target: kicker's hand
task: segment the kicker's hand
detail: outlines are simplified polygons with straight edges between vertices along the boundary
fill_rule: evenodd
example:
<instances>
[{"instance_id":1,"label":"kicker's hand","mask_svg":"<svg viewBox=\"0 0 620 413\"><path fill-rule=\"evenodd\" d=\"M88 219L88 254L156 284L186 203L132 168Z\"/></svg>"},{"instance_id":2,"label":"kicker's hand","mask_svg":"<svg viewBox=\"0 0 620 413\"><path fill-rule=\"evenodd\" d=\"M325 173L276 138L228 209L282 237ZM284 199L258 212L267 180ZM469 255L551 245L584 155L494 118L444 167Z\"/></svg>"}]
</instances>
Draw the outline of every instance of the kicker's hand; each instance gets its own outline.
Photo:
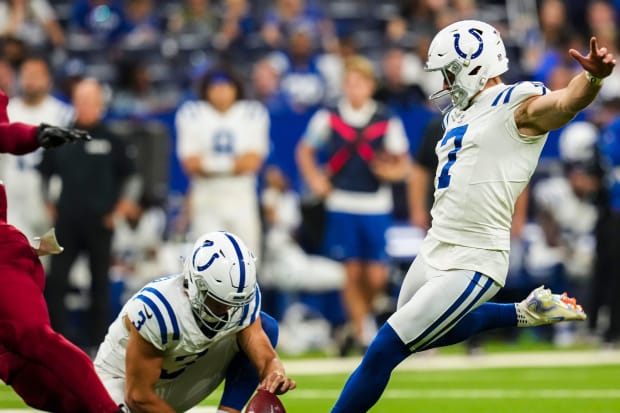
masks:
<instances>
[{"instance_id":1,"label":"kicker's hand","mask_svg":"<svg viewBox=\"0 0 620 413\"><path fill-rule=\"evenodd\" d=\"M583 56L580 52L574 49L569 49L569 54L576 60L577 60L582 67L593 76L600 79L604 78L610 75L616 63L614 56L610 53L606 47L599 48L596 37L592 37L590 40L590 50L587 56Z\"/></svg>"},{"instance_id":2,"label":"kicker's hand","mask_svg":"<svg viewBox=\"0 0 620 413\"><path fill-rule=\"evenodd\" d=\"M91 139L91 137L87 132L77 129L53 126L43 123L37 128L36 137L39 143L42 147L47 149L79 141L87 141Z\"/></svg>"}]
</instances>

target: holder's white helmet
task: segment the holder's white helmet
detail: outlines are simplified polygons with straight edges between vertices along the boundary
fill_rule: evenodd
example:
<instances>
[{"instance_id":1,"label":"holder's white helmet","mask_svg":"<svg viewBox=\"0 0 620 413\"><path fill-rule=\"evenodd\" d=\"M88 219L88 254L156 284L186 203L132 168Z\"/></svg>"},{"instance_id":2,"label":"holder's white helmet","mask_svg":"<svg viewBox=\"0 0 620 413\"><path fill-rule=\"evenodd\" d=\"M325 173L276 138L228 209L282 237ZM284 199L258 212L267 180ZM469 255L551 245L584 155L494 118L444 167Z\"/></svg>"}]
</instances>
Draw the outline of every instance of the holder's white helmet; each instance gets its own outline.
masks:
<instances>
[{"instance_id":1,"label":"holder's white helmet","mask_svg":"<svg viewBox=\"0 0 620 413\"><path fill-rule=\"evenodd\" d=\"M256 288L256 270L255 259L252 253L240 238L228 232L211 232L200 237L194 245L191 254L185 261L184 274L187 291L194 314L203 327L212 332L216 332L233 328L238 321L233 315L254 299Z\"/></svg>"},{"instance_id":2,"label":"holder's white helmet","mask_svg":"<svg viewBox=\"0 0 620 413\"><path fill-rule=\"evenodd\" d=\"M433 39L429 47L428 58L425 67L425 71L441 71L447 84L448 88L435 93L428 98L433 100L450 94L452 105L442 111L444 112L453 106L463 110L467 107L472 97L478 93L485 85L488 79L498 76L508 70L508 62L505 47L498 31L492 26L484 22L473 20L465 20L451 24L440 31Z\"/></svg>"}]
</instances>

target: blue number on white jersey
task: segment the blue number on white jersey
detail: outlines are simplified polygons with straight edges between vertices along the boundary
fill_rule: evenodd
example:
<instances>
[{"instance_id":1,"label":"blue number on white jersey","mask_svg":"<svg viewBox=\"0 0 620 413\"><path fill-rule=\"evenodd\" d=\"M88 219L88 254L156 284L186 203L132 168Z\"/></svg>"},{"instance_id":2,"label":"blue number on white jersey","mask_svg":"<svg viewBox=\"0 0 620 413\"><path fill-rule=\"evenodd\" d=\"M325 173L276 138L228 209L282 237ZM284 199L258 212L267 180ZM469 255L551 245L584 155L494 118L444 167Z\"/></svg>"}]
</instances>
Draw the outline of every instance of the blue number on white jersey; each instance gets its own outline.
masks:
<instances>
[{"instance_id":1,"label":"blue number on white jersey","mask_svg":"<svg viewBox=\"0 0 620 413\"><path fill-rule=\"evenodd\" d=\"M438 190L449 186L451 178L449 174L450 169L456 161L457 153L462 147L462 139L467 130L468 125L463 125L446 132L441 142L441 146L444 146L450 139L454 139L454 148L448 153L448 160L441 170L438 180Z\"/></svg>"},{"instance_id":2,"label":"blue number on white jersey","mask_svg":"<svg viewBox=\"0 0 620 413\"><path fill-rule=\"evenodd\" d=\"M233 153L233 143L234 139L231 131L224 129L220 129L215 132L213 138L213 151L216 153L226 153L228 154Z\"/></svg>"},{"instance_id":3,"label":"blue number on white jersey","mask_svg":"<svg viewBox=\"0 0 620 413\"><path fill-rule=\"evenodd\" d=\"M191 354L179 356L175 357L175 361L179 363L182 367L176 370L170 371L165 370L167 369L161 369L160 375L160 379L173 379L177 377L183 373L189 365L194 364L196 361L207 353L209 349L208 348L203 351L199 353L195 354Z\"/></svg>"}]
</instances>

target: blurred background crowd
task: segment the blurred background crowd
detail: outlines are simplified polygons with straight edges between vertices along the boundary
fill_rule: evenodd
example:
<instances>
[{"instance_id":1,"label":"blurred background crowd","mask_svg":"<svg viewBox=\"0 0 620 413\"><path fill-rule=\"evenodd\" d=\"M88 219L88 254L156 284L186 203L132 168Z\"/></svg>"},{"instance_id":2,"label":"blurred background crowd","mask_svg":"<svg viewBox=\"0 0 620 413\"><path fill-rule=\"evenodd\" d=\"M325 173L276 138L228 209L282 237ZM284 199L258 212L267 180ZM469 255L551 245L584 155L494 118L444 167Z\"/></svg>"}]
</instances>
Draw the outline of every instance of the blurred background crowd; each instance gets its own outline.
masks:
<instances>
[{"instance_id":1,"label":"blurred background crowd","mask_svg":"<svg viewBox=\"0 0 620 413\"><path fill-rule=\"evenodd\" d=\"M501 31L511 61L505 84L526 80L544 82L551 90L564 87L580 68L566 53L570 47L586 52L591 34L618 56L620 1L586 0L119 0L0 0L0 88L11 97L8 114L13 121L73 125L90 131L94 141L45 153L0 158L0 176L9 188L9 221L33 238L54 225L64 253L47 261L47 298L54 327L88 350L98 344L123 301L149 280L180 271L180 258L198 233L220 229L236 232L253 248L258 259L264 309L281 321L281 347L288 352L333 349L343 355L363 348L393 307L399 284L431 220L432 182L437 164L433 148L441 135L440 114L425 98L442 87L442 79L422 71L429 42L437 31L453 21L472 18L489 22ZM613 346L620 338L620 71L606 80L596 103L565 128L551 133L532 183L517 205L513 233L510 276L498 300L519 301L540 283L577 297L590 315L586 325L539 329L538 338L567 346L588 338ZM352 98L342 80L348 60L357 59L357 70L370 79L373 98L400 120L407 142L406 171L389 186L393 205L385 234L370 234L370 239L385 237L385 242L369 243L375 266L355 266L335 253L325 254L323 235L330 233L318 184L306 181L296 160L296 149L316 111ZM217 149L208 161L209 174L199 158L201 133L217 133ZM205 110L223 114L238 108L236 118L217 120L223 131L214 131ZM243 149L235 148L235 135L242 135Z\"/></svg>"}]
</instances>

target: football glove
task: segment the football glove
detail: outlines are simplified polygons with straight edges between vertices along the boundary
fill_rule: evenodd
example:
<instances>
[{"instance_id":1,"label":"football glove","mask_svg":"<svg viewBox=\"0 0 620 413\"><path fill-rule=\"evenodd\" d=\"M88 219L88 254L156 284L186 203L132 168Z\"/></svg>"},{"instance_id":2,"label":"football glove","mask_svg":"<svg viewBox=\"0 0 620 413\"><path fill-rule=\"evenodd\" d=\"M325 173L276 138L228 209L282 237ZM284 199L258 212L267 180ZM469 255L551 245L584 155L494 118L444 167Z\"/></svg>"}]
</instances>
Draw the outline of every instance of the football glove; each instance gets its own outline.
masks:
<instances>
[{"instance_id":1,"label":"football glove","mask_svg":"<svg viewBox=\"0 0 620 413\"><path fill-rule=\"evenodd\" d=\"M40 145L44 148L52 148L60 146L64 144L80 141L86 141L92 139L90 135L85 131L77 129L53 126L48 124L42 123L38 128L36 132L36 137Z\"/></svg>"}]
</instances>

